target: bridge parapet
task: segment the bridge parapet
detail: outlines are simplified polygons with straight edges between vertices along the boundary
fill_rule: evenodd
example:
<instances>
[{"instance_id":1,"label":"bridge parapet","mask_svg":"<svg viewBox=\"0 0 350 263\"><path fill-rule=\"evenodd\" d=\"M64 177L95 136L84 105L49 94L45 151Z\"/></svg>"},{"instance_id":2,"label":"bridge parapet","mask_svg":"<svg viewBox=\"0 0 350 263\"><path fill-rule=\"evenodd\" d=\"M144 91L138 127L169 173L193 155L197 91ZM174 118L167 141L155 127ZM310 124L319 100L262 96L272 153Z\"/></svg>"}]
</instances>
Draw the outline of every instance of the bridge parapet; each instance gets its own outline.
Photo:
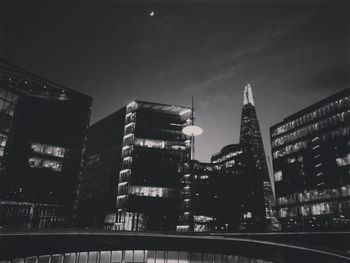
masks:
<instances>
[{"instance_id":1,"label":"bridge parapet","mask_svg":"<svg viewBox=\"0 0 350 263\"><path fill-rule=\"evenodd\" d=\"M350 232L304 233L224 233L162 233L140 232L117 232L97 230L75 230L61 229L61 230L31 231L18 231L4 230L0 231L0 260L8 261L17 258L35 257L39 261L26 263L46 263L39 260L41 255L63 255L80 252L96 252L100 254L115 251L167 251L171 251L196 253L216 255L224 255L231 258L235 257L257 259L273 262L287 263L294 262L350 262L350 256L347 252L350 246ZM66 261L52 262L52 256L49 263L82 263L79 261ZM168 263L184 263L192 261L181 261L177 260ZM118 263L116 262L91 262L87 261L83 263ZM142 263L125 260L121 263ZM203 259L195 263L207 263ZM222 263L212 261L209 263Z\"/></svg>"}]
</instances>

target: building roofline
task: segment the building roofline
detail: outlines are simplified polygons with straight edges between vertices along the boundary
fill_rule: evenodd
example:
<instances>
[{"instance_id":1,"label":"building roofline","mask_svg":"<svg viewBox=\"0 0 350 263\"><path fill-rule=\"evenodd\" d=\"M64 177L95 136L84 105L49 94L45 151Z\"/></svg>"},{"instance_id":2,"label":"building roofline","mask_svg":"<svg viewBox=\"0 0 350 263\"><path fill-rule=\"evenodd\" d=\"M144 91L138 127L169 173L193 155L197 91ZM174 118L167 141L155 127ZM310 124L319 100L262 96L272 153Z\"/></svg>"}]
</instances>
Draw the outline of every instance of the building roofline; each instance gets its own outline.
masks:
<instances>
[{"instance_id":1,"label":"building roofline","mask_svg":"<svg viewBox=\"0 0 350 263\"><path fill-rule=\"evenodd\" d=\"M281 121L276 124L275 124L270 127L270 131L274 129L282 124L293 120L308 113L316 108L317 108L325 104L326 103L336 99L339 97L346 95L350 95L350 88L345 88L347 89L342 90L319 101L313 104L286 117Z\"/></svg>"},{"instance_id":2,"label":"building roofline","mask_svg":"<svg viewBox=\"0 0 350 263\"><path fill-rule=\"evenodd\" d=\"M133 102L144 104L149 104L158 105L162 107L174 107L179 108L182 110L191 110L191 108L177 105L168 104L152 102L139 100L131 100L131 101L122 107L116 110L104 117L97 121L91 125L90 124L90 128L98 124L107 119L111 118L116 115L122 110L125 110L127 105Z\"/></svg>"},{"instance_id":3,"label":"building roofline","mask_svg":"<svg viewBox=\"0 0 350 263\"><path fill-rule=\"evenodd\" d=\"M96 127L97 125L102 123L103 122L108 120L109 119L114 118L112 117L119 115L117 114L121 114L119 113L124 110L124 111L126 110L126 106L124 106L113 112L104 117L90 125L89 128L90 130L92 127Z\"/></svg>"},{"instance_id":4,"label":"building roofline","mask_svg":"<svg viewBox=\"0 0 350 263\"><path fill-rule=\"evenodd\" d=\"M228 150L234 149L236 147L242 148L241 145L242 144L236 143L232 144L230 144L225 146L221 148L221 150L211 155L213 156L210 158L214 158L222 154L224 154L228 152L230 151Z\"/></svg>"},{"instance_id":5,"label":"building roofline","mask_svg":"<svg viewBox=\"0 0 350 263\"><path fill-rule=\"evenodd\" d=\"M57 83L40 76L30 72L6 60L2 58L0 58L0 69L2 69L7 70L16 74L23 75L25 78L26 76L30 82L30 79L37 82L42 82L47 84L53 88L54 88L66 91L74 94L79 95L88 99L92 102L93 98L87 95L77 91L69 88Z\"/></svg>"},{"instance_id":6,"label":"building roofline","mask_svg":"<svg viewBox=\"0 0 350 263\"><path fill-rule=\"evenodd\" d=\"M147 104L151 104L159 106L167 107L172 106L172 107L176 107L180 108L184 110L191 109L191 107L188 107L179 105L169 104L154 102L147 101L137 100L132 100L136 102L136 103Z\"/></svg>"}]
</instances>

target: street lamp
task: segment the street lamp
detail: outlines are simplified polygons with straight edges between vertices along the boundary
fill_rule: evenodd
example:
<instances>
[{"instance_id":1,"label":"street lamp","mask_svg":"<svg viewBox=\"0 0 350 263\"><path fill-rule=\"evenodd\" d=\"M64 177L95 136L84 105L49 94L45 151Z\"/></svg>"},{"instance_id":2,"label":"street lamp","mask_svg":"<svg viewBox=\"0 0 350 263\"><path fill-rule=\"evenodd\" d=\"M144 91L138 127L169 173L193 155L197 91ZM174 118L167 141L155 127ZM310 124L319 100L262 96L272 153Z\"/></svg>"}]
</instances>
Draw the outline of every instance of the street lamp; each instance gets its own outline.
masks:
<instances>
[{"instance_id":1,"label":"street lamp","mask_svg":"<svg viewBox=\"0 0 350 263\"><path fill-rule=\"evenodd\" d=\"M194 125L194 100L192 95L192 100L191 119L191 125L187 126L182 129L182 133L186 135L191 137L191 160L194 160L194 156L195 152L194 149L194 145L195 141L194 140L195 136L201 135L203 133L203 129L198 126Z\"/></svg>"},{"instance_id":2,"label":"street lamp","mask_svg":"<svg viewBox=\"0 0 350 263\"><path fill-rule=\"evenodd\" d=\"M199 135L203 133L203 129L199 127L194 125L194 108L193 95L192 97L191 124L182 129L182 133L191 138L191 154L189 163L190 163L188 168L189 170L184 176L183 192L187 192L187 194L183 201L185 202L184 207L184 212L182 222L183 225L179 225L179 229L182 227L188 231L193 231L193 217L191 207L191 203L192 195L191 184L192 178L194 171L193 172L194 163L191 161L194 160L194 138ZM189 192L189 197L188 195Z\"/></svg>"}]
</instances>

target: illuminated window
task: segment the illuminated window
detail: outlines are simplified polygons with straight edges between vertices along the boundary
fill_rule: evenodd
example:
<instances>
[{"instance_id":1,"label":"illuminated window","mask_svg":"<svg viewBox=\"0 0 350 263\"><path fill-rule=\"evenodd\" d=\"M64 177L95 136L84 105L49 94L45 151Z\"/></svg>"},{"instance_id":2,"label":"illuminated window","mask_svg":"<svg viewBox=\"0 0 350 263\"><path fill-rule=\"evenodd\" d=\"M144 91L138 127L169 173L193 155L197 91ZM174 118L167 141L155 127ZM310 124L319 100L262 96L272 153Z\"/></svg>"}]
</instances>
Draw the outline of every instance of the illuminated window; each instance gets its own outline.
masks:
<instances>
[{"instance_id":1,"label":"illuminated window","mask_svg":"<svg viewBox=\"0 0 350 263\"><path fill-rule=\"evenodd\" d=\"M315 215L325 214L329 214L330 212L329 204L327 203L320 203L312 205L311 210L312 210L312 214Z\"/></svg>"},{"instance_id":2,"label":"illuminated window","mask_svg":"<svg viewBox=\"0 0 350 263\"><path fill-rule=\"evenodd\" d=\"M282 218L287 217L288 213L287 212L287 208L282 208L280 209L279 210L279 217L281 217Z\"/></svg>"},{"instance_id":3,"label":"illuminated window","mask_svg":"<svg viewBox=\"0 0 350 263\"><path fill-rule=\"evenodd\" d=\"M312 214L311 210L311 206L302 206L300 210L301 214L304 216L308 216Z\"/></svg>"},{"instance_id":4,"label":"illuminated window","mask_svg":"<svg viewBox=\"0 0 350 263\"><path fill-rule=\"evenodd\" d=\"M124 146L122 149L122 156L124 157L132 154L133 148L133 146L131 145L126 145L128 146Z\"/></svg>"},{"instance_id":5,"label":"illuminated window","mask_svg":"<svg viewBox=\"0 0 350 263\"><path fill-rule=\"evenodd\" d=\"M131 167L132 161L132 157L128 156L129 157L125 157L123 160L123 163L122 168L125 169L130 169Z\"/></svg>"},{"instance_id":6,"label":"illuminated window","mask_svg":"<svg viewBox=\"0 0 350 263\"><path fill-rule=\"evenodd\" d=\"M194 222L196 222L207 223L213 221L214 219L215 218L211 217L200 215L194 215Z\"/></svg>"},{"instance_id":7,"label":"illuminated window","mask_svg":"<svg viewBox=\"0 0 350 263\"><path fill-rule=\"evenodd\" d=\"M276 173L275 171L274 178L275 176L275 181L281 181L282 179L282 171L277 171Z\"/></svg>"},{"instance_id":8,"label":"illuminated window","mask_svg":"<svg viewBox=\"0 0 350 263\"><path fill-rule=\"evenodd\" d=\"M124 142L123 141L124 145L131 144L134 140L134 134L132 133L129 134L124 136L124 140L123 138Z\"/></svg>"},{"instance_id":9,"label":"illuminated window","mask_svg":"<svg viewBox=\"0 0 350 263\"><path fill-rule=\"evenodd\" d=\"M235 160L231 160L231 161L226 162L225 166L227 167L225 168L232 167L233 167L235 163Z\"/></svg>"},{"instance_id":10,"label":"illuminated window","mask_svg":"<svg viewBox=\"0 0 350 263\"><path fill-rule=\"evenodd\" d=\"M149 148L157 148L164 149L165 147L165 141L152 140L144 139L138 139L136 140L135 141L135 145L136 145Z\"/></svg>"},{"instance_id":11,"label":"illuminated window","mask_svg":"<svg viewBox=\"0 0 350 263\"><path fill-rule=\"evenodd\" d=\"M137 103L134 101L132 102L126 106L126 112L128 113L133 111L137 109Z\"/></svg>"},{"instance_id":12,"label":"illuminated window","mask_svg":"<svg viewBox=\"0 0 350 263\"><path fill-rule=\"evenodd\" d=\"M137 186L131 186L129 189L129 194L135 195L138 196L157 197L170 197L175 196L175 190L170 188L160 187L155 187Z\"/></svg>"},{"instance_id":13,"label":"illuminated window","mask_svg":"<svg viewBox=\"0 0 350 263\"><path fill-rule=\"evenodd\" d=\"M187 148L185 146L175 145L174 145L170 147L176 150L184 150Z\"/></svg>"},{"instance_id":14,"label":"illuminated window","mask_svg":"<svg viewBox=\"0 0 350 263\"><path fill-rule=\"evenodd\" d=\"M107 223L115 223L116 221L116 213L109 213L111 214L106 214L105 217L104 222Z\"/></svg>"},{"instance_id":15,"label":"illuminated window","mask_svg":"<svg viewBox=\"0 0 350 263\"><path fill-rule=\"evenodd\" d=\"M136 119L136 112L132 113L131 112L127 114L126 113L125 120L125 124L127 124L135 121Z\"/></svg>"},{"instance_id":16,"label":"illuminated window","mask_svg":"<svg viewBox=\"0 0 350 263\"><path fill-rule=\"evenodd\" d=\"M126 202L128 198L128 196L126 195L120 195L122 196L117 196L117 207L122 207Z\"/></svg>"},{"instance_id":17,"label":"illuminated window","mask_svg":"<svg viewBox=\"0 0 350 263\"><path fill-rule=\"evenodd\" d=\"M0 146L4 147L4 145L5 147L7 142L8 136L5 134L4 134L0 133Z\"/></svg>"},{"instance_id":18,"label":"illuminated window","mask_svg":"<svg viewBox=\"0 0 350 263\"><path fill-rule=\"evenodd\" d=\"M124 195L128 194L128 183L126 182L122 182L118 184L118 195Z\"/></svg>"},{"instance_id":19,"label":"illuminated window","mask_svg":"<svg viewBox=\"0 0 350 263\"><path fill-rule=\"evenodd\" d=\"M333 112L334 112L347 106L349 99L349 97L345 97L344 99L340 99L339 101L332 102L324 106L297 119L289 122L275 129L272 134L274 136L278 135L299 126L315 120Z\"/></svg>"},{"instance_id":20,"label":"illuminated window","mask_svg":"<svg viewBox=\"0 0 350 263\"><path fill-rule=\"evenodd\" d=\"M126 125L125 124L124 131L125 134L132 133L135 131L135 122L132 122L130 123Z\"/></svg>"},{"instance_id":21,"label":"illuminated window","mask_svg":"<svg viewBox=\"0 0 350 263\"><path fill-rule=\"evenodd\" d=\"M252 218L252 213L250 212L248 212L244 214L243 217L244 219L248 218Z\"/></svg>"},{"instance_id":22,"label":"illuminated window","mask_svg":"<svg viewBox=\"0 0 350 263\"><path fill-rule=\"evenodd\" d=\"M342 186L341 189L342 196L350 196L350 185L345 185L347 186Z\"/></svg>"},{"instance_id":23,"label":"illuminated window","mask_svg":"<svg viewBox=\"0 0 350 263\"><path fill-rule=\"evenodd\" d=\"M55 171L62 171L62 162L57 160L49 160L35 157L31 157L28 161L31 168L46 168Z\"/></svg>"},{"instance_id":24,"label":"illuminated window","mask_svg":"<svg viewBox=\"0 0 350 263\"><path fill-rule=\"evenodd\" d=\"M288 204L288 199L285 197L279 197L278 199L277 197L278 204L282 205L287 204Z\"/></svg>"},{"instance_id":25,"label":"illuminated window","mask_svg":"<svg viewBox=\"0 0 350 263\"><path fill-rule=\"evenodd\" d=\"M293 157L289 158L287 160L288 163L293 163L297 160Z\"/></svg>"},{"instance_id":26,"label":"illuminated window","mask_svg":"<svg viewBox=\"0 0 350 263\"><path fill-rule=\"evenodd\" d=\"M337 166L343 166L350 165L350 154L348 154L348 155L344 157L336 158L336 162Z\"/></svg>"},{"instance_id":27,"label":"illuminated window","mask_svg":"<svg viewBox=\"0 0 350 263\"><path fill-rule=\"evenodd\" d=\"M31 146L31 148L33 151L34 152L42 154L54 156L63 158L66 150L64 149L66 148L55 146L49 145L37 143L32 143Z\"/></svg>"}]
</instances>

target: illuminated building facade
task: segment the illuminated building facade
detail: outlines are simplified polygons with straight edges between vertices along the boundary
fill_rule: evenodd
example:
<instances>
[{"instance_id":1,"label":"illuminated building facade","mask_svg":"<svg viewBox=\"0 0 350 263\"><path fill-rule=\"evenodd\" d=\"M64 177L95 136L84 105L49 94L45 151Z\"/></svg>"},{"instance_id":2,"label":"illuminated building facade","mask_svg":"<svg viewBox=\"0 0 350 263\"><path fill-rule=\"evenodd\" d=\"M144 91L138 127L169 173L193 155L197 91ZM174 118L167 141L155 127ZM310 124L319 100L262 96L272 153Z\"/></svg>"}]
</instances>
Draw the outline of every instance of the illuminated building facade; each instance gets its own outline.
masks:
<instances>
[{"instance_id":1,"label":"illuminated building facade","mask_svg":"<svg viewBox=\"0 0 350 263\"><path fill-rule=\"evenodd\" d=\"M246 173L244 161L244 154L242 149L238 144L233 144L224 147L221 151L213 155L211 159L211 163L202 163L195 160L188 160L182 163L180 170L182 187L181 196L180 219L177 228L178 231L192 231L199 232L214 231L233 232L239 230L243 217L249 215L245 210L246 184Z\"/></svg>"},{"instance_id":2,"label":"illuminated building facade","mask_svg":"<svg viewBox=\"0 0 350 263\"><path fill-rule=\"evenodd\" d=\"M247 177L249 177L250 186L249 195L249 200L248 204L252 217L252 226L262 229L276 228L278 224L275 215L274 207L275 205L271 183L263 143L260 129L255 107L251 87L249 84L245 87L241 121L240 140L240 144L247 152L246 162L247 166Z\"/></svg>"},{"instance_id":3,"label":"illuminated building facade","mask_svg":"<svg viewBox=\"0 0 350 263\"><path fill-rule=\"evenodd\" d=\"M135 101L126 106L121 167L119 174L117 204L117 220L116 229L137 231L146 230L175 230L178 219L178 211L180 180L178 174L178 166L181 159L190 155L190 138L182 133L182 129L191 123L191 108L138 101Z\"/></svg>"},{"instance_id":4,"label":"illuminated building facade","mask_svg":"<svg viewBox=\"0 0 350 263\"><path fill-rule=\"evenodd\" d=\"M0 227L16 227L37 228L58 227L71 225L74 219L79 180L82 170L82 156L85 146L87 128L89 124L92 98L84 95L27 72L5 61L0 61L0 166Z\"/></svg>"},{"instance_id":5,"label":"illuminated building facade","mask_svg":"<svg viewBox=\"0 0 350 263\"><path fill-rule=\"evenodd\" d=\"M298 112L286 118L281 122L270 128L275 186L279 217L281 218L282 226L286 230L308 230L350 228L350 222L350 135L350 89L348 88Z\"/></svg>"},{"instance_id":6,"label":"illuminated building facade","mask_svg":"<svg viewBox=\"0 0 350 263\"><path fill-rule=\"evenodd\" d=\"M125 107L122 108L90 126L88 130L88 136L86 148L86 153L84 159L84 166L80 192L78 206L78 218L77 226L82 228L88 227L109 229L113 228L116 221L116 208L115 199L117 195L117 191L118 177L120 169L121 158L121 154L123 143L125 112Z\"/></svg>"}]
</instances>

